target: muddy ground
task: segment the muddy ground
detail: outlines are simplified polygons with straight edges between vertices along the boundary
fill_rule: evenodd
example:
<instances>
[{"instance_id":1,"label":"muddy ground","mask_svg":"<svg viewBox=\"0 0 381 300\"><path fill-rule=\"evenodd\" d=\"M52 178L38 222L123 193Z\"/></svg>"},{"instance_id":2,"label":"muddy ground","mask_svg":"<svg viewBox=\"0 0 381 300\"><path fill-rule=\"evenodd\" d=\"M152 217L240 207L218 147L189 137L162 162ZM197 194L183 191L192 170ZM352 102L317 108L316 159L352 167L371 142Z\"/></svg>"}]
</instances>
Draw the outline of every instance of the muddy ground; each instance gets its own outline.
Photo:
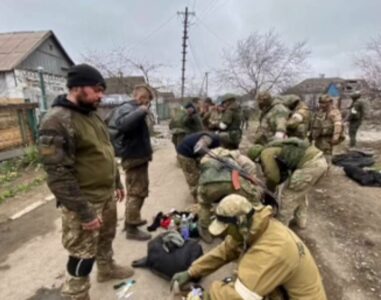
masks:
<instances>
[{"instance_id":1,"label":"muddy ground","mask_svg":"<svg viewBox=\"0 0 381 300\"><path fill-rule=\"evenodd\" d=\"M298 232L313 252L321 271L329 300L370 300L381 299L381 208L380 189L360 187L345 176L341 169L333 167L315 188L310 197L309 224L306 230ZM60 243L60 225L59 212L52 201L13 221L6 221L7 217L24 206L49 196L49 190L43 185L0 206L0 292L0 299L21 300L59 300L59 289L63 281L67 256ZM173 147L168 140L158 143L150 170L151 187L149 197L143 210L143 215L149 219L159 211L168 211L172 208L184 208L190 206L192 201L180 170L176 166ZM146 270L137 270L134 278L137 282L134 291L134 300L173 299L169 292L169 284ZM116 258L119 262L128 263L145 255L146 243L126 241L122 229L123 203L118 208L119 223L117 235L114 244ZM116 299L112 286L117 282L97 284L92 275L91 299ZM370 147L381 155L381 136L377 133L363 133L360 146ZM234 266L230 265L202 281L206 288L213 279L219 279L230 273Z\"/></svg>"}]
</instances>

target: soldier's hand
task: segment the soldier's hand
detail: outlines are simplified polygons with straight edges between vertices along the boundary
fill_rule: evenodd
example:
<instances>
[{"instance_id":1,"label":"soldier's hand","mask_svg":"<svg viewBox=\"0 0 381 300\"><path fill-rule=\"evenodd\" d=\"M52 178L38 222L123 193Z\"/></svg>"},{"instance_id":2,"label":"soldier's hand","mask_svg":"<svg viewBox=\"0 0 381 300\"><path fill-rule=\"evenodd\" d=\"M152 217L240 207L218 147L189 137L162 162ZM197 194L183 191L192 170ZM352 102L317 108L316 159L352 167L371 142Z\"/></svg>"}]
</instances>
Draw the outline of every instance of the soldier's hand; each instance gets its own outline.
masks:
<instances>
[{"instance_id":1,"label":"soldier's hand","mask_svg":"<svg viewBox=\"0 0 381 300\"><path fill-rule=\"evenodd\" d=\"M115 192L115 197L118 202L122 202L123 201L125 197L125 193L124 189L116 189Z\"/></svg>"},{"instance_id":2,"label":"soldier's hand","mask_svg":"<svg viewBox=\"0 0 381 300\"><path fill-rule=\"evenodd\" d=\"M171 280L171 284L170 289L172 290L174 283L177 282L180 288L186 284L191 281L191 277L189 273L186 271L182 272L181 272L174 274Z\"/></svg>"},{"instance_id":3,"label":"soldier's hand","mask_svg":"<svg viewBox=\"0 0 381 300\"><path fill-rule=\"evenodd\" d=\"M82 223L82 227L84 230L93 231L99 230L101 227L103 222L102 221L100 217L96 217L95 219L87 223Z\"/></svg>"},{"instance_id":4,"label":"soldier's hand","mask_svg":"<svg viewBox=\"0 0 381 300\"><path fill-rule=\"evenodd\" d=\"M148 113L149 109L149 106L147 105L140 105L140 109L145 112Z\"/></svg>"}]
</instances>

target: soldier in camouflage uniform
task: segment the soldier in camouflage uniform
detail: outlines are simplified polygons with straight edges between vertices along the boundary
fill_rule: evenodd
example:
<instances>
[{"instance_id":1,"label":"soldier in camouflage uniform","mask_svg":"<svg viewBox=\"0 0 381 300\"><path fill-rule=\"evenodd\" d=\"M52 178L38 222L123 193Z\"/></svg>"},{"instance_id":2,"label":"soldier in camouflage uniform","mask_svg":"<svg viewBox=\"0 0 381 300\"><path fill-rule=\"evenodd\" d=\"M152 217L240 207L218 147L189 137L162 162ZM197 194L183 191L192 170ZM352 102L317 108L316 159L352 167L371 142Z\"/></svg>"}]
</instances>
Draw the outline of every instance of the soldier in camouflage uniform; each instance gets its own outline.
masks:
<instances>
[{"instance_id":1,"label":"soldier in camouflage uniform","mask_svg":"<svg viewBox=\"0 0 381 300\"><path fill-rule=\"evenodd\" d=\"M281 101L275 99L267 92L263 92L258 94L257 99L258 106L261 111L260 120L259 126L256 132L254 143L255 144L265 145L275 139L281 139L285 138L287 129L287 122L290 112Z\"/></svg>"},{"instance_id":2,"label":"soldier in camouflage uniform","mask_svg":"<svg viewBox=\"0 0 381 300\"><path fill-rule=\"evenodd\" d=\"M280 208L277 218L287 226L293 223L302 229L306 227L307 221L308 193L326 171L327 169L327 163L322 152L314 146L310 145L307 141L296 138L291 138L283 140L270 142L266 147L261 149L257 145L249 150L248 156L253 160L260 156L260 162L265 175L268 188L273 191L285 181L285 185L282 190Z\"/></svg>"},{"instance_id":3,"label":"soldier in camouflage uniform","mask_svg":"<svg viewBox=\"0 0 381 300\"><path fill-rule=\"evenodd\" d=\"M345 139L343 122L342 117L340 110L335 107L333 103L333 99L328 95L324 95L319 98L319 110L314 117L311 128L311 138L314 142L316 147L321 150L324 154L326 158L328 163L330 164L334 146L339 144Z\"/></svg>"},{"instance_id":4,"label":"soldier in camouflage uniform","mask_svg":"<svg viewBox=\"0 0 381 300\"><path fill-rule=\"evenodd\" d=\"M311 112L308 106L303 102L299 96L295 95L285 95L283 102L290 111L290 116L286 123L287 133L287 137L297 137L305 140L308 136L309 131L312 117L311 116Z\"/></svg>"},{"instance_id":5,"label":"soldier in camouflage uniform","mask_svg":"<svg viewBox=\"0 0 381 300\"><path fill-rule=\"evenodd\" d=\"M204 127L206 130L209 126L209 120L211 112L215 104L213 103L211 98L207 98L203 101L202 106L202 108L200 113L200 117L202 121Z\"/></svg>"},{"instance_id":6,"label":"soldier in camouflage uniform","mask_svg":"<svg viewBox=\"0 0 381 300\"><path fill-rule=\"evenodd\" d=\"M207 129L210 131L216 131L219 129L219 125L221 121L222 113L222 107L217 105L214 105L211 109L210 115L208 121L208 125Z\"/></svg>"},{"instance_id":7,"label":"soldier in camouflage uniform","mask_svg":"<svg viewBox=\"0 0 381 300\"><path fill-rule=\"evenodd\" d=\"M184 138L184 139L177 148L177 155L178 161L183 172L195 202L197 202L197 190L199 177L200 173L200 169L199 162L203 154L201 150L205 148L212 149L216 148L220 146L220 139L218 135L213 133L205 132L191 134Z\"/></svg>"},{"instance_id":8,"label":"soldier in camouflage uniform","mask_svg":"<svg viewBox=\"0 0 381 300\"><path fill-rule=\"evenodd\" d=\"M201 131L204 129L202 121L199 113L199 109L198 105L199 99L195 97L192 101L183 106L177 108L173 111L169 125L170 130L172 134L172 141L175 147L176 148L182 141L189 134Z\"/></svg>"},{"instance_id":9,"label":"soldier in camouflage uniform","mask_svg":"<svg viewBox=\"0 0 381 300\"><path fill-rule=\"evenodd\" d=\"M221 162L217 161L208 155L205 155L201 160L200 167L201 171L199 180L198 191L198 200L200 205L199 218L199 233L203 240L210 243L212 239L207 229L211 221L212 214L211 211L213 204L219 201L224 197L230 194L239 194L245 196L249 201L255 205L261 205L261 195L262 191L259 187L255 186L249 181L241 177L238 186L233 182L232 171L224 166ZM221 158L229 161L229 162L242 168L251 175L255 177L256 175L256 165L247 157L243 155L237 150L230 150L222 148L217 148L211 151L211 153Z\"/></svg>"},{"instance_id":10,"label":"soldier in camouflage uniform","mask_svg":"<svg viewBox=\"0 0 381 300\"><path fill-rule=\"evenodd\" d=\"M352 101L353 99L352 103L349 108L349 116L348 114L349 127L350 147L355 147L356 145L356 138L357 132L362 123L362 121L364 117L365 111L364 104L361 100L361 94L360 92L356 92L351 95Z\"/></svg>"},{"instance_id":11,"label":"soldier in camouflage uniform","mask_svg":"<svg viewBox=\"0 0 381 300\"><path fill-rule=\"evenodd\" d=\"M223 266L233 261L237 261L236 273L224 280L214 281L210 286L208 294L204 293L204 299L221 300L284 300L288 299L297 300L327 300L319 270L309 250L299 237L288 228L272 217L272 210L270 206L256 208L244 197L237 195L229 195L220 202L216 209L216 218L210 226L209 231L214 235L220 236L225 234L225 240L213 249L192 263L188 270L174 274L172 283L177 282L180 287L195 279L203 278L214 272Z\"/></svg>"},{"instance_id":12,"label":"soldier in camouflage uniform","mask_svg":"<svg viewBox=\"0 0 381 300\"><path fill-rule=\"evenodd\" d=\"M219 126L221 142L224 147L228 149L238 149L241 141L242 135L242 131L240 127L242 118L242 113L239 105L236 100L236 96L232 94L225 94L217 100L220 105L222 111L221 120Z\"/></svg>"},{"instance_id":13,"label":"soldier in camouflage uniform","mask_svg":"<svg viewBox=\"0 0 381 300\"><path fill-rule=\"evenodd\" d=\"M116 211L116 202L113 196L115 189L119 200L124 198L123 186L120 181L119 174L114 158L114 151L107 132L107 128L95 111L105 88L105 83L101 74L95 69L87 65L76 65L69 70L67 85L69 89L69 94L60 96L55 100L51 108L44 117L40 127L39 150L43 164L48 176L47 182L50 189L55 196L62 213L62 242L69 255L67 266L67 277L62 290L63 299L88 300L89 296L90 281L89 276L95 259L98 267L97 280L101 282L112 279L120 279L132 276L133 272L130 268L117 266L113 260L112 242L115 236L117 222Z\"/></svg>"}]
</instances>

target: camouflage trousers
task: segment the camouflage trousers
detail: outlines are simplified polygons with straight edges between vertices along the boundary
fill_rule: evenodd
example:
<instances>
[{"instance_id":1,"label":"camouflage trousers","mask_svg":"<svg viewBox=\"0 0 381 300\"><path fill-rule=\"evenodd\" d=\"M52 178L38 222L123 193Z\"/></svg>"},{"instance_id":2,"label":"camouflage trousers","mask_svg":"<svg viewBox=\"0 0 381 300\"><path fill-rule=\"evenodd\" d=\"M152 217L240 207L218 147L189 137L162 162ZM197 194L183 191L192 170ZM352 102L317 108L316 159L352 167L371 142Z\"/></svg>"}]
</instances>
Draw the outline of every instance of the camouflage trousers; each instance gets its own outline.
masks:
<instances>
[{"instance_id":1,"label":"camouflage trousers","mask_svg":"<svg viewBox=\"0 0 381 300\"><path fill-rule=\"evenodd\" d=\"M197 199L197 189L200 173L199 164L197 160L183 156L179 154L177 157L180 166L182 170L188 185L191 193L194 198Z\"/></svg>"},{"instance_id":2,"label":"camouflage trousers","mask_svg":"<svg viewBox=\"0 0 381 300\"><path fill-rule=\"evenodd\" d=\"M247 181L241 178L241 188L235 191L231 182L221 182L209 183L198 186L197 195L198 202L200 206L199 215L199 226L206 228L210 225L213 214L212 212L213 204L217 203L225 197L231 194L237 194L243 196L255 205L260 205L261 193L260 189L256 187Z\"/></svg>"},{"instance_id":3,"label":"camouflage trousers","mask_svg":"<svg viewBox=\"0 0 381 300\"><path fill-rule=\"evenodd\" d=\"M125 213L125 225L136 225L142 222L141 214L141 210L144 203L145 198L148 197L149 191L149 177L148 170L149 162L145 159L137 159L133 160L122 161L122 165L126 174L126 183L127 195Z\"/></svg>"},{"instance_id":4,"label":"camouflage trousers","mask_svg":"<svg viewBox=\"0 0 381 300\"><path fill-rule=\"evenodd\" d=\"M112 243L115 237L117 221L116 201L111 196L108 200L100 204L92 204L97 214L103 221L101 229L97 231L88 231L82 229L82 223L77 214L62 207L62 241L64 248L68 251L70 256L84 259L95 258L98 266L108 264L112 262L113 254ZM90 286L89 276L85 277L74 277L68 274L62 289L62 295L65 299L78 300L87 299Z\"/></svg>"},{"instance_id":5,"label":"camouflage trousers","mask_svg":"<svg viewBox=\"0 0 381 300\"><path fill-rule=\"evenodd\" d=\"M356 138L358 130L361 125L361 122L350 122L349 125L349 131L350 143L350 147L355 147L357 142Z\"/></svg>"},{"instance_id":6,"label":"camouflage trousers","mask_svg":"<svg viewBox=\"0 0 381 300\"><path fill-rule=\"evenodd\" d=\"M307 195L310 190L326 172L328 167L325 157L321 154L306 163L301 168L294 171L282 190L280 200L281 198L280 210L277 217L282 223L288 226L292 219L301 228L305 228L307 223L307 216L308 200Z\"/></svg>"}]
</instances>

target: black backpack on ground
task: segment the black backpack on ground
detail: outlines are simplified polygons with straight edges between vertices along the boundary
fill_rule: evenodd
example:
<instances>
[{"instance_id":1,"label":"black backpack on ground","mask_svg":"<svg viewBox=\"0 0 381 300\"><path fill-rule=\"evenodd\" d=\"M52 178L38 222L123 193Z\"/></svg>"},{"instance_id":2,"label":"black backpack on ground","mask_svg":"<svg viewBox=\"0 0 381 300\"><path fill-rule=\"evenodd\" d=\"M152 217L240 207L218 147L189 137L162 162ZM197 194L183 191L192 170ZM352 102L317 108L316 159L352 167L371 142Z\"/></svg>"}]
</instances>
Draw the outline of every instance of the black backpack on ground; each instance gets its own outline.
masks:
<instances>
[{"instance_id":1,"label":"black backpack on ground","mask_svg":"<svg viewBox=\"0 0 381 300\"><path fill-rule=\"evenodd\" d=\"M162 238L168 233L164 233L151 240L148 244L147 257L137 260L132 263L133 267L138 268L136 267L148 268L157 275L169 281L175 273L186 271L194 261L203 255L203 249L197 240L190 239L186 241L183 246L179 248L175 247L172 247L170 252L166 252L163 247L163 242Z\"/></svg>"}]
</instances>

